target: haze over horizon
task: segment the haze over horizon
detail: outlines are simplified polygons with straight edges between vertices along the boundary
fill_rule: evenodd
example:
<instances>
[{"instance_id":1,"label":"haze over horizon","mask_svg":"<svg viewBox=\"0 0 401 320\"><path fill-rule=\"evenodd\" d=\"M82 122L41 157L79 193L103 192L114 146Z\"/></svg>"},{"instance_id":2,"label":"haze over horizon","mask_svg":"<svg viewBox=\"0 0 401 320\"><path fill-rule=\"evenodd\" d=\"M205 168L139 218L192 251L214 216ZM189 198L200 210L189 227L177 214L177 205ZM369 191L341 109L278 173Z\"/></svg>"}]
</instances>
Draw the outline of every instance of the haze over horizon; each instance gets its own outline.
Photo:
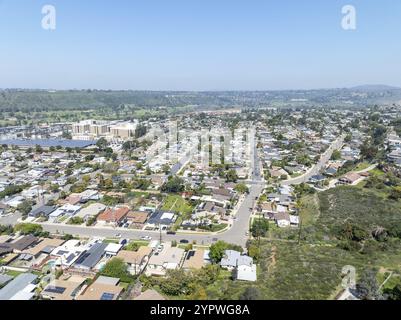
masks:
<instances>
[{"instance_id":1,"label":"haze over horizon","mask_svg":"<svg viewBox=\"0 0 401 320\"><path fill-rule=\"evenodd\" d=\"M296 88L288 89L254 89L256 90L249 89L245 90L239 89L208 90L187 90L173 89L175 90L168 89L164 90L152 89L113 89L101 88L103 89L95 88L58 88L60 89L52 88L12 88L0 88L0 90L29 90L36 91L34 90L43 91L83 91L87 90L108 91L143 91L166 92L221 92L225 91L230 92L249 92L256 91L254 92L285 91L304 91L327 90L339 90L344 89L353 90L401 90L401 87L391 85L381 84L366 84L364 85L358 85L349 87L323 88L318 88L300 89Z\"/></svg>"},{"instance_id":2,"label":"haze over horizon","mask_svg":"<svg viewBox=\"0 0 401 320\"><path fill-rule=\"evenodd\" d=\"M0 33L3 45L0 51L0 88L45 88L57 90L85 89L116 90L187 91L255 91L348 88L368 84L383 84L401 87L401 64L397 53L401 52L401 41L396 41L401 25L401 3L388 0L378 2L352 1L357 11L357 30L348 32L341 28L342 7L348 3L340 0L325 2L313 0L301 2L288 0L243 2L223 0L217 3L207 0L197 3L182 0L144 2L140 1L97 1L95 5L88 2L55 0L51 3L57 9L57 27L53 32L41 29L41 9L45 2L36 0L30 2L2 0L0 4Z\"/></svg>"}]
</instances>

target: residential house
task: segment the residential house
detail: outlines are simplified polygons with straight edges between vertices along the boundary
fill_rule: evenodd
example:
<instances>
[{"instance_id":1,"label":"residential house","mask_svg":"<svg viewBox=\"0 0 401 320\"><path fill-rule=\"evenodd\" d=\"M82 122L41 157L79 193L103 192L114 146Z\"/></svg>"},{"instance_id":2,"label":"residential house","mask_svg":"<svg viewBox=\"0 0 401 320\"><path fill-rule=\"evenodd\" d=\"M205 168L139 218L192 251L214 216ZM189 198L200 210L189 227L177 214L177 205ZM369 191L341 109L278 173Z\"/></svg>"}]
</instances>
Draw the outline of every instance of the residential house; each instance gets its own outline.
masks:
<instances>
[{"instance_id":1,"label":"residential house","mask_svg":"<svg viewBox=\"0 0 401 320\"><path fill-rule=\"evenodd\" d=\"M36 245L39 240L38 238L32 235L27 235L19 238L14 241L9 243L9 244L15 253L21 253L25 250Z\"/></svg>"},{"instance_id":2,"label":"residential house","mask_svg":"<svg viewBox=\"0 0 401 320\"><path fill-rule=\"evenodd\" d=\"M233 250L225 250L223 258L222 258L220 263L221 267L230 270L232 270L237 267L237 265L247 264L248 263L249 265L249 259L253 259L245 255L241 255L241 253L237 251Z\"/></svg>"},{"instance_id":3,"label":"residential house","mask_svg":"<svg viewBox=\"0 0 401 320\"><path fill-rule=\"evenodd\" d=\"M401 147L390 152L387 156L388 161L391 163L395 164L397 166L401 166Z\"/></svg>"},{"instance_id":4,"label":"residential house","mask_svg":"<svg viewBox=\"0 0 401 320\"><path fill-rule=\"evenodd\" d=\"M4 287L0 291L0 300L31 300L35 296L35 292L36 286L35 282L38 276L30 273L22 273L17 276Z\"/></svg>"},{"instance_id":5,"label":"residential house","mask_svg":"<svg viewBox=\"0 0 401 320\"><path fill-rule=\"evenodd\" d=\"M279 212L274 214L274 219L279 227L281 227L281 228L290 226L291 222L290 221L290 215L286 212Z\"/></svg>"},{"instance_id":6,"label":"residential house","mask_svg":"<svg viewBox=\"0 0 401 320\"><path fill-rule=\"evenodd\" d=\"M166 298L164 297L156 291L152 289L148 289L135 298L133 299L136 300L166 300Z\"/></svg>"},{"instance_id":7,"label":"residential house","mask_svg":"<svg viewBox=\"0 0 401 320\"><path fill-rule=\"evenodd\" d=\"M29 214L30 217L38 218L40 217L44 217L48 218L52 212L56 210L56 207L54 206L49 206L43 205L45 206L42 206L32 210Z\"/></svg>"},{"instance_id":8,"label":"residential house","mask_svg":"<svg viewBox=\"0 0 401 320\"><path fill-rule=\"evenodd\" d=\"M196 269L200 269L205 265L204 256L204 250L200 249L196 249L198 250L189 250L185 258L183 265L183 269L185 270Z\"/></svg>"},{"instance_id":9,"label":"residential house","mask_svg":"<svg viewBox=\"0 0 401 320\"><path fill-rule=\"evenodd\" d=\"M157 228L161 227L162 228L166 228L172 225L175 221L177 217L174 213L171 212L157 211L150 216L147 222L147 226L151 228Z\"/></svg>"},{"instance_id":10,"label":"residential house","mask_svg":"<svg viewBox=\"0 0 401 320\"><path fill-rule=\"evenodd\" d=\"M350 172L349 172L339 179L338 183L341 184L348 184L352 185L356 183L361 177L358 173Z\"/></svg>"},{"instance_id":11,"label":"residential house","mask_svg":"<svg viewBox=\"0 0 401 320\"><path fill-rule=\"evenodd\" d=\"M186 250L176 247L172 247L167 243L165 243L160 250L156 250L150 258L146 270L146 275L159 275L164 276L167 270L172 269L179 269L181 266L185 251Z\"/></svg>"},{"instance_id":12,"label":"residential house","mask_svg":"<svg viewBox=\"0 0 401 320\"><path fill-rule=\"evenodd\" d=\"M104 204L98 203L93 203L88 206L81 209L75 216L78 217L82 218L84 221L88 221L91 218L95 218L107 208Z\"/></svg>"},{"instance_id":13,"label":"residential house","mask_svg":"<svg viewBox=\"0 0 401 320\"><path fill-rule=\"evenodd\" d=\"M324 182L326 179L327 178L323 175L319 174L315 175L312 175L314 176L310 177L309 181L312 183L317 184Z\"/></svg>"},{"instance_id":14,"label":"residential house","mask_svg":"<svg viewBox=\"0 0 401 320\"><path fill-rule=\"evenodd\" d=\"M105 224L109 224L118 225L126 216L130 210L128 207L121 207L117 208L111 208L106 210L98 215L97 220L98 223Z\"/></svg>"},{"instance_id":15,"label":"residential house","mask_svg":"<svg viewBox=\"0 0 401 320\"><path fill-rule=\"evenodd\" d=\"M142 273L147 264L150 255L152 251L151 247L142 246L140 247L139 247L137 251L134 251L122 250L118 252L117 257L118 258L122 259L124 262L128 264L128 269L130 273L136 275Z\"/></svg>"},{"instance_id":16,"label":"residential house","mask_svg":"<svg viewBox=\"0 0 401 320\"><path fill-rule=\"evenodd\" d=\"M0 203L0 216L3 215L5 215L7 212L8 206L6 204L2 203Z\"/></svg>"},{"instance_id":17,"label":"residential house","mask_svg":"<svg viewBox=\"0 0 401 320\"><path fill-rule=\"evenodd\" d=\"M49 216L49 221L54 222L56 222L60 217L65 216L71 217L78 213L81 208L81 206L77 205L72 205L68 203L67 203L53 211Z\"/></svg>"},{"instance_id":18,"label":"residential house","mask_svg":"<svg viewBox=\"0 0 401 320\"><path fill-rule=\"evenodd\" d=\"M16 209L20 205L25 201L25 198L23 196L17 195L3 201L4 204L8 206Z\"/></svg>"},{"instance_id":19,"label":"residential house","mask_svg":"<svg viewBox=\"0 0 401 320\"><path fill-rule=\"evenodd\" d=\"M89 189L84 191L79 194L80 200L81 203L85 203L92 200L95 201L101 200L100 199L100 194L97 190L93 190Z\"/></svg>"},{"instance_id":20,"label":"residential house","mask_svg":"<svg viewBox=\"0 0 401 320\"><path fill-rule=\"evenodd\" d=\"M111 243L109 243L105 249L105 255L108 257L113 257L117 255L120 250L121 250L122 246L121 244Z\"/></svg>"},{"instance_id":21,"label":"residential house","mask_svg":"<svg viewBox=\"0 0 401 320\"><path fill-rule=\"evenodd\" d=\"M75 300L117 300L123 291L123 287L119 286L120 279L110 277L100 276L88 287L82 291L82 293L76 296Z\"/></svg>"},{"instance_id":22,"label":"residential house","mask_svg":"<svg viewBox=\"0 0 401 320\"><path fill-rule=\"evenodd\" d=\"M79 240L73 239L68 241L56 248L51 252L51 257L56 258L56 265L63 267L70 267L81 255L84 252L89 248Z\"/></svg>"},{"instance_id":23,"label":"residential house","mask_svg":"<svg viewBox=\"0 0 401 320\"><path fill-rule=\"evenodd\" d=\"M78 258L73 265L73 268L76 269L86 271L91 271L98 263L105 254L106 252L105 250L108 245L107 243L97 242L96 242L89 245L89 249L83 252L82 253Z\"/></svg>"},{"instance_id":24,"label":"residential house","mask_svg":"<svg viewBox=\"0 0 401 320\"><path fill-rule=\"evenodd\" d=\"M145 225L146 221L147 221L149 216L149 212L143 211L129 211L126 217L127 221L130 225L130 228L137 229L142 229Z\"/></svg>"},{"instance_id":25,"label":"residential house","mask_svg":"<svg viewBox=\"0 0 401 320\"><path fill-rule=\"evenodd\" d=\"M256 266L253 262L253 260L250 256L243 255L239 252L234 250L226 250L222 259L220 263L221 267L233 271L234 278L238 280L249 281L256 281Z\"/></svg>"},{"instance_id":26,"label":"residential house","mask_svg":"<svg viewBox=\"0 0 401 320\"><path fill-rule=\"evenodd\" d=\"M41 293L42 299L57 300L73 300L79 292L84 285L86 278L80 276L74 275L66 279L57 279L48 284Z\"/></svg>"},{"instance_id":27,"label":"residential house","mask_svg":"<svg viewBox=\"0 0 401 320\"><path fill-rule=\"evenodd\" d=\"M37 241L35 245L28 248L23 251L22 250L22 254L31 256L31 257L36 259L40 257L42 254L47 256L51 254L54 249L62 245L65 241L60 239L41 238Z\"/></svg>"},{"instance_id":28,"label":"residential house","mask_svg":"<svg viewBox=\"0 0 401 320\"><path fill-rule=\"evenodd\" d=\"M234 276L235 280L248 281L255 282L257 279L257 269L256 264L251 263L249 264L242 264L238 265L235 271Z\"/></svg>"}]
</instances>

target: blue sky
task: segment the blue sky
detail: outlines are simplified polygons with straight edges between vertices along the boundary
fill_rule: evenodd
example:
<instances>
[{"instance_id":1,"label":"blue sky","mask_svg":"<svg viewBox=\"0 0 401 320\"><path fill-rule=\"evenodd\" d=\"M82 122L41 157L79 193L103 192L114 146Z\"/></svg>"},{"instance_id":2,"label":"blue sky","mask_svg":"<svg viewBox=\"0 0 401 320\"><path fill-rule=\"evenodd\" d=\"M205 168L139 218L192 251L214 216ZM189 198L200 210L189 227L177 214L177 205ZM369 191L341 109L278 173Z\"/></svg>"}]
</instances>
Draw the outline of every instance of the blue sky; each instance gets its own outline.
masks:
<instances>
[{"instance_id":1,"label":"blue sky","mask_svg":"<svg viewBox=\"0 0 401 320\"><path fill-rule=\"evenodd\" d=\"M254 0L159 0L126 1L120 0L50 0L44 1L28 0L0 0L0 88L42 88L65 89L79 88L154 90L240 90L301 89L355 86L362 84L385 84L401 86L401 1L397 0ZM344 31L341 27L341 7L348 4L355 5L357 12L357 31ZM57 27L55 31L46 31L41 28L41 9L44 4L53 4L57 10Z\"/></svg>"}]
</instances>

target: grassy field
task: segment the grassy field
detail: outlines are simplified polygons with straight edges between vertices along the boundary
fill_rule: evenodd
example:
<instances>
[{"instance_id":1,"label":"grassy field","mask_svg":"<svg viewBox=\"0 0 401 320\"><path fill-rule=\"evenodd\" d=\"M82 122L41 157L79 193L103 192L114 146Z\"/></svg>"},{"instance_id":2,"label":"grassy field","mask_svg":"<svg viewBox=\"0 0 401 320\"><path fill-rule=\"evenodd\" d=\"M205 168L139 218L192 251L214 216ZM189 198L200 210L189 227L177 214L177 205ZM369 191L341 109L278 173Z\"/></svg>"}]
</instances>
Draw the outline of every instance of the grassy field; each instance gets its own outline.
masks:
<instances>
[{"instance_id":1,"label":"grassy field","mask_svg":"<svg viewBox=\"0 0 401 320\"><path fill-rule=\"evenodd\" d=\"M339 246L340 241L336 236L335 227L341 225L348 220L369 230L377 225L388 227L396 221L401 221L401 203L389 200L374 191L353 187L340 187L317 194L305 196L301 201L301 216L303 223L301 241L298 245L296 230L274 230L274 235L277 240L262 240L260 262L258 266L258 281L254 284L230 280L226 277L206 290L210 299L238 299L248 286L256 286L263 299L282 299L286 300L297 299L303 300L316 299L333 299L341 288L341 274L343 266L350 265L356 267L357 277L367 268L372 268L378 271L378 279L381 284L392 271L393 275L386 284L385 288L390 288L399 283L401 271L401 239L391 238L384 243L370 239L363 245L371 249L355 251L346 250Z\"/></svg>"},{"instance_id":2,"label":"grassy field","mask_svg":"<svg viewBox=\"0 0 401 320\"><path fill-rule=\"evenodd\" d=\"M337 226L343 224L344 221L356 221L361 227L372 228L376 226L381 226L386 228L390 227L393 223L401 221L401 206L400 202L390 200L385 197L379 192L372 190L345 186L335 188L319 194L319 201L321 214L318 220L318 227L329 236L332 236L332 230Z\"/></svg>"},{"instance_id":3,"label":"grassy field","mask_svg":"<svg viewBox=\"0 0 401 320\"><path fill-rule=\"evenodd\" d=\"M193 207L184 199L181 196L177 195L168 195L165 200L162 206L162 210L170 211L179 213L185 215L192 213Z\"/></svg>"},{"instance_id":4,"label":"grassy field","mask_svg":"<svg viewBox=\"0 0 401 320\"><path fill-rule=\"evenodd\" d=\"M300 204L301 208L300 213L300 217L304 226L306 226L314 224L320 215L319 204L318 194L313 194L311 195L307 195L303 198L301 200Z\"/></svg>"},{"instance_id":5,"label":"grassy field","mask_svg":"<svg viewBox=\"0 0 401 320\"><path fill-rule=\"evenodd\" d=\"M355 167L354 171L359 171L364 170L370 167L372 165L366 162L362 162L360 163Z\"/></svg>"}]
</instances>

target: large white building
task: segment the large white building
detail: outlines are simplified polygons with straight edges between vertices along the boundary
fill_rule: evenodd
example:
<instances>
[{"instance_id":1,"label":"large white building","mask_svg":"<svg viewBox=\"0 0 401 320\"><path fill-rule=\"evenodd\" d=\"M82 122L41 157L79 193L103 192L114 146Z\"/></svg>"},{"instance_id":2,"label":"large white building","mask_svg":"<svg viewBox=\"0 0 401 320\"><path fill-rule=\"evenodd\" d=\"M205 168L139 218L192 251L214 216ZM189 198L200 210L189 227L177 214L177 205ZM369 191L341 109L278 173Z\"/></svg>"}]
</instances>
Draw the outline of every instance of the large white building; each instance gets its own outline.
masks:
<instances>
[{"instance_id":1,"label":"large white building","mask_svg":"<svg viewBox=\"0 0 401 320\"><path fill-rule=\"evenodd\" d=\"M120 139L125 140L135 136L135 131L138 125L138 121L128 122L113 122L98 120L83 120L72 125L72 134L74 140L94 140L101 137L104 137L111 140L116 139Z\"/></svg>"}]
</instances>

